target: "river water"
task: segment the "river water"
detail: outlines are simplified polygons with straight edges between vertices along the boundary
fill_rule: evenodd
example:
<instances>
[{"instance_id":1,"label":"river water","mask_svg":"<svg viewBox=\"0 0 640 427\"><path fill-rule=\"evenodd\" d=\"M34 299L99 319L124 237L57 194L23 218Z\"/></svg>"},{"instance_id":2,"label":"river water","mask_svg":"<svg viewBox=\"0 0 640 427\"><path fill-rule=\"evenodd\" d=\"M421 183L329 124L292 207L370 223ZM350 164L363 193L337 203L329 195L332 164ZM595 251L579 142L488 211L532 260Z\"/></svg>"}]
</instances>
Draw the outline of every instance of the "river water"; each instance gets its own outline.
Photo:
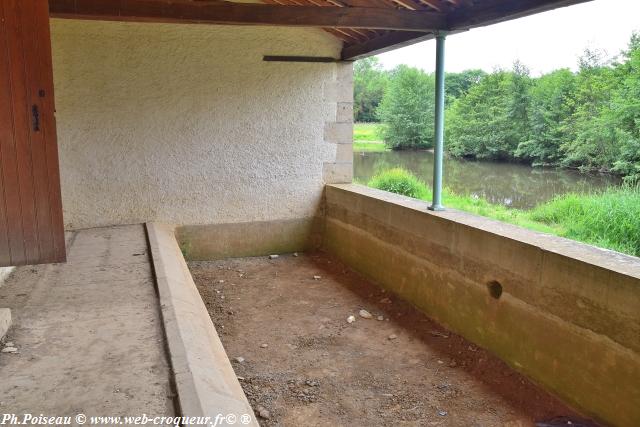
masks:
<instances>
[{"instance_id":1,"label":"river water","mask_svg":"<svg viewBox=\"0 0 640 427\"><path fill-rule=\"evenodd\" d=\"M620 185L621 181L617 177L605 174L587 174L572 170L549 168L534 168L520 164L479 161L472 161L450 158L446 158L444 168L444 186L459 194L467 194L482 197L493 203L521 209L529 209L556 196L570 192L586 193L603 189L607 187ZM398 152L391 151L382 153L366 153L354 152L354 174L357 181L366 184L371 177L384 170L396 167L402 167L412 172L427 184L431 186L433 170L433 153L428 151L410 152Z\"/></svg>"}]
</instances>

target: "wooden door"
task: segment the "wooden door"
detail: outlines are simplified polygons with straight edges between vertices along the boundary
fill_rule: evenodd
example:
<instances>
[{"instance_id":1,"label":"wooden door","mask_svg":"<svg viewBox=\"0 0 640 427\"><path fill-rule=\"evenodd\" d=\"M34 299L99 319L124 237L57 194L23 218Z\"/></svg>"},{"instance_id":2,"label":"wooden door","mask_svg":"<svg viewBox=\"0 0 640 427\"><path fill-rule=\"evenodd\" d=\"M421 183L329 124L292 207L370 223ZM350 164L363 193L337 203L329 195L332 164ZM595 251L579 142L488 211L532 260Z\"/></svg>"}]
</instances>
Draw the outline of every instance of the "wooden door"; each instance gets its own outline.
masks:
<instances>
[{"instance_id":1,"label":"wooden door","mask_svg":"<svg viewBox=\"0 0 640 427\"><path fill-rule=\"evenodd\" d=\"M48 0L0 0L0 266L61 262L66 260L55 121L51 50L48 9Z\"/></svg>"}]
</instances>

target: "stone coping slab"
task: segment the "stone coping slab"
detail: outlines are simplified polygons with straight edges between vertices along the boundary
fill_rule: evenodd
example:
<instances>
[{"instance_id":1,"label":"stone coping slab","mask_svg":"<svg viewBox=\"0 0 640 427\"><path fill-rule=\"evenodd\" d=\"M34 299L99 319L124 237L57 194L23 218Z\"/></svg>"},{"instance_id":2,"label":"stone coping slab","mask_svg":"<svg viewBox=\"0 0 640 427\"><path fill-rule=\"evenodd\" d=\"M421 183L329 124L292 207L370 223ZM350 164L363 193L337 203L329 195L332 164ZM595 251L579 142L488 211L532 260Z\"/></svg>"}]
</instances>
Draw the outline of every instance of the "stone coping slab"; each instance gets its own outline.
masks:
<instances>
[{"instance_id":1,"label":"stone coping slab","mask_svg":"<svg viewBox=\"0 0 640 427\"><path fill-rule=\"evenodd\" d=\"M212 420L216 420L218 426L231 425L258 426L256 418L236 376L213 324L192 278L174 235L174 226L157 223L147 223L146 225L161 307L161 311L176 388L179 411L183 417L208 417Z\"/></svg>"}]
</instances>

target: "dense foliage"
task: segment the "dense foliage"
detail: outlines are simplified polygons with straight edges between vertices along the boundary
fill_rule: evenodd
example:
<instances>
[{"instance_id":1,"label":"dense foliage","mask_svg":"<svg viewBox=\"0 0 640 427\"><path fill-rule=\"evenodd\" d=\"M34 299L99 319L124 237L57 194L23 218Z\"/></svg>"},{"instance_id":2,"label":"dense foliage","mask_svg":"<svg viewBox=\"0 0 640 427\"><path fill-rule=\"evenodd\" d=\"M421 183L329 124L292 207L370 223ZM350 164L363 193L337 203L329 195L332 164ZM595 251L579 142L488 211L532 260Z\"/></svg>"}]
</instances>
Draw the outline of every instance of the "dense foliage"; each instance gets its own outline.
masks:
<instances>
[{"instance_id":1,"label":"dense foliage","mask_svg":"<svg viewBox=\"0 0 640 427\"><path fill-rule=\"evenodd\" d=\"M447 145L449 152L454 156L484 159L509 160L514 158L514 154L519 144L525 139L528 132L528 115L529 91L531 84L528 72L524 67L518 65L513 72L498 71L484 77L463 96L457 99L448 110L448 118L446 127Z\"/></svg>"},{"instance_id":2,"label":"dense foliage","mask_svg":"<svg viewBox=\"0 0 640 427\"><path fill-rule=\"evenodd\" d=\"M629 182L640 181L640 35L634 34L627 50L614 60L606 60L599 52L587 50L580 60L578 72L562 69L534 78L522 64L516 63L512 70L497 70L488 74L478 70L447 74L446 147L451 155L481 159L493 159L523 162L533 165L552 165L618 173ZM395 149L422 148L432 146L434 101L433 76L416 69L401 66L392 71L384 71L376 60L356 64L356 121L380 120L383 124L383 138L388 147Z\"/></svg>"},{"instance_id":3,"label":"dense foliage","mask_svg":"<svg viewBox=\"0 0 640 427\"><path fill-rule=\"evenodd\" d=\"M529 211L525 211L492 204L481 198L469 195L457 195L446 189L444 193L444 204L449 207L470 212L528 228L561 236L640 257L640 187L627 186L622 188L610 188L597 194L568 194L560 196ZM368 181L368 186L427 201L431 200L431 192L427 185L409 172L402 169L393 169L381 173Z\"/></svg>"},{"instance_id":4,"label":"dense foliage","mask_svg":"<svg viewBox=\"0 0 640 427\"><path fill-rule=\"evenodd\" d=\"M389 79L389 74L383 70L381 65L376 57L371 57L356 62L354 65L354 117L356 122L377 122L377 118L376 111L381 101L387 86Z\"/></svg>"},{"instance_id":5,"label":"dense foliage","mask_svg":"<svg viewBox=\"0 0 640 427\"><path fill-rule=\"evenodd\" d=\"M407 149L428 148L433 146L434 132L434 123L435 81L433 75L427 74L415 68L401 65L391 73L389 85L378 108L378 115L383 124L382 130L383 138L389 147L395 149Z\"/></svg>"}]
</instances>

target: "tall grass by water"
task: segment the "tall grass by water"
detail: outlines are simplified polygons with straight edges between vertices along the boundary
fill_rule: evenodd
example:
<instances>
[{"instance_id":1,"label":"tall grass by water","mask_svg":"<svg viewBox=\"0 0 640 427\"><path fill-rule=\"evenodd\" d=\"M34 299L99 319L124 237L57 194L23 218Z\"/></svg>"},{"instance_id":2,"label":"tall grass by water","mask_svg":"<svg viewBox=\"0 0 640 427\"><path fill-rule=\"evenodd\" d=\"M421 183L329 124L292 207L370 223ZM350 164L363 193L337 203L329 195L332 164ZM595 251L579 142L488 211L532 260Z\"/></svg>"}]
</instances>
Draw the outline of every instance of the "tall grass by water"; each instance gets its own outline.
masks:
<instances>
[{"instance_id":1,"label":"tall grass by water","mask_svg":"<svg viewBox=\"0 0 640 427\"><path fill-rule=\"evenodd\" d=\"M481 198L470 195L462 195L456 194L445 188L443 194L443 202L445 206L521 226L526 228L548 233L636 256L640 256L640 187L614 187L592 194L567 194L559 196L528 211L513 209L500 205L492 204ZM427 201L431 200L431 189L410 172L400 168L394 168L378 174L368 182L368 186Z\"/></svg>"}]
</instances>

